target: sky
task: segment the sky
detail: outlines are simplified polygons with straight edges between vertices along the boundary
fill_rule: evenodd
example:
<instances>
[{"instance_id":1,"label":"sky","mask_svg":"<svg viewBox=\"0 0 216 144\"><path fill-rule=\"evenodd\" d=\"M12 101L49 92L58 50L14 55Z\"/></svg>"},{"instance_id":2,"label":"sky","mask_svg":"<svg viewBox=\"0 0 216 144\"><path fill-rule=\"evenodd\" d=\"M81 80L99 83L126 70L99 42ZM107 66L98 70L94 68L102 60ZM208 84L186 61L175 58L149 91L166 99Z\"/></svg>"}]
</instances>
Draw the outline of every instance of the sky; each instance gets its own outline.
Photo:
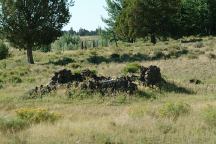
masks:
<instances>
[{"instance_id":1,"label":"sky","mask_svg":"<svg viewBox=\"0 0 216 144\"><path fill-rule=\"evenodd\" d=\"M104 6L106 6L106 4L105 0L75 0L75 5L69 9L72 15L72 17L69 23L64 28L64 30L68 30L72 27L75 31L79 30L80 28L84 28L88 30L94 30L99 27L105 27L105 24L102 22L101 17L107 17L107 14L105 8L104 10Z\"/></svg>"}]
</instances>

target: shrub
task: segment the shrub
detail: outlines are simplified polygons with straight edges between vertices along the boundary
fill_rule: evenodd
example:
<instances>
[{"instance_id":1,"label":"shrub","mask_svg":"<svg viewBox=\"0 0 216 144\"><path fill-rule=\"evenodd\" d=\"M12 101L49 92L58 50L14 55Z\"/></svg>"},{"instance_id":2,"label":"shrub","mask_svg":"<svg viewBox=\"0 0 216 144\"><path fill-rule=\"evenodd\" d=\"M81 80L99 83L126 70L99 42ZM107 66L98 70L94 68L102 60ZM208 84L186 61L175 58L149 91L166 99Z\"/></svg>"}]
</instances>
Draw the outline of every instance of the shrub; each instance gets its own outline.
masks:
<instances>
[{"instance_id":1,"label":"shrub","mask_svg":"<svg viewBox=\"0 0 216 144\"><path fill-rule=\"evenodd\" d=\"M73 63L69 65L71 67L75 69L83 67L79 64L77 63Z\"/></svg>"},{"instance_id":2,"label":"shrub","mask_svg":"<svg viewBox=\"0 0 216 144\"><path fill-rule=\"evenodd\" d=\"M96 55L92 55L88 58L87 59L88 62L94 64L99 64L103 62L108 62L106 58L102 56L98 56L96 53Z\"/></svg>"},{"instance_id":3,"label":"shrub","mask_svg":"<svg viewBox=\"0 0 216 144\"><path fill-rule=\"evenodd\" d=\"M209 53L208 56L209 59L216 59L216 55L212 53Z\"/></svg>"},{"instance_id":4,"label":"shrub","mask_svg":"<svg viewBox=\"0 0 216 144\"><path fill-rule=\"evenodd\" d=\"M170 50L169 52L169 56L172 57L177 58L183 55L184 55L188 54L188 50L186 49L182 49L178 50L174 49L175 50Z\"/></svg>"},{"instance_id":5,"label":"shrub","mask_svg":"<svg viewBox=\"0 0 216 144\"><path fill-rule=\"evenodd\" d=\"M140 67L140 64L136 63L130 63L128 64L127 64L125 68L124 67L123 71L125 74L130 73L137 73L140 69L141 65Z\"/></svg>"},{"instance_id":6,"label":"shrub","mask_svg":"<svg viewBox=\"0 0 216 144\"><path fill-rule=\"evenodd\" d=\"M122 62L124 62L129 61L131 57L130 56L129 54L123 54L123 56L122 54L120 58Z\"/></svg>"},{"instance_id":7,"label":"shrub","mask_svg":"<svg viewBox=\"0 0 216 144\"><path fill-rule=\"evenodd\" d=\"M165 54L163 52L159 51L155 51L151 57L152 60L156 60L160 59L165 58Z\"/></svg>"},{"instance_id":8,"label":"shrub","mask_svg":"<svg viewBox=\"0 0 216 144\"><path fill-rule=\"evenodd\" d=\"M198 59L198 56L196 54L192 54L192 53L188 55L187 58L190 59Z\"/></svg>"},{"instance_id":9,"label":"shrub","mask_svg":"<svg viewBox=\"0 0 216 144\"><path fill-rule=\"evenodd\" d=\"M67 65L71 63L74 63L76 61L74 59L67 57L63 57L59 59L58 60L49 62L50 63L55 65L59 65L63 66Z\"/></svg>"},{"instance_id":10,"label":"shrub","mask_svg":"<svg viewBox=\"0 0 216 144\"><path fill-rule=\"evenodd\" d=\"M216 107L210 106L208 106L208 107L204 109L203 114L203 116L205 123L209 125L210 126L214 126L215 128L216 124Z\"/></svg>"},{"instance_id":11,"label":"shrub","mask_svg":"<svg viewBox=\"0 0 216 144\"><path fill-rule=\"evenodd\" d=\"M190 110L190 106L188 104L181 102L177 102L175 103L167 103L162 106L159 110L159 115L163 117L171 118L171 119L175 120L181 115L188 114Z\"/></svg>"},{"instance_id":12,"label":"shrub","mask_svg":"<svg viewBox=\"0 0 216 144\"><path fill-rule=\"evenodd\" d=\"M9 54L9 50L7 46L1 41L0 42L0 60L7 58L7 57Z\"/></svg>"},{"instance_id":13,"label":"shrub","mask_svg":"<svg viewBox=\"0 0 216 144\"><path fill-rule=\"evenodd\" d=\"M204 47L204 46L203 42L199 42L195 43L194 47L195 45L195 48L200 48Z\"/></svg>"},{"instance_id":14,"label":"shrub","mask_svg":"<svg viewBox=\"0 0 216 144\"><path fill-rule=\"evenodd\" d=\"M11 76L13 77L9 78L9 81L14 84L21 83L22 83L22 79L20 77L16 76Z\"/></svg>"},{"instance_id":15,"label":"shrub","mask_svg":"<svg viewBox=\"0 0 216 144\"><path fill-rule=\"evenodd\" d=\"M80 37L78 36L73 35L69 34L64 34L63 36L58 38L58 40L57 40L53 43L51 45L51 49L57 51L72 50L77 49L80 42Z\"/></svg>"},{"instance_id":16,"label":"shrub","mask_svg":"<svg viewBox=\"0 0 216 144\"><path fill-rule=\"evenodd\" d=\"M60 118L61 116L61 115L57 113L53 113L52 111L52 113L45 109L38 109L22 108L24 109L20 109L16 111L17 115L20 119L28 121L29 123L33 123L48 122L54 122Z\"/></svg>"},{"instance_id":17,"label":"shrub","mask_svg":"<svg viewBox=\"0 0 216 144\"><path fill-rule=\"evenodd\" d=\"M0 120L0 130L4 132L16 132L21 130L25 128L29 125L28 122L19 118L5 118L1 117Z\"/></svg>"},{"instance_id":18,"label":"shrub","mask_svg":"<svg viewBox=\"0 0 216 144\"><path fill-rule=\"evenodd\" d=\"M120 60L120 55L116 53L114 53L110 55L110 59L115 62L121 61Z\"/></svg>"}]
</instances>

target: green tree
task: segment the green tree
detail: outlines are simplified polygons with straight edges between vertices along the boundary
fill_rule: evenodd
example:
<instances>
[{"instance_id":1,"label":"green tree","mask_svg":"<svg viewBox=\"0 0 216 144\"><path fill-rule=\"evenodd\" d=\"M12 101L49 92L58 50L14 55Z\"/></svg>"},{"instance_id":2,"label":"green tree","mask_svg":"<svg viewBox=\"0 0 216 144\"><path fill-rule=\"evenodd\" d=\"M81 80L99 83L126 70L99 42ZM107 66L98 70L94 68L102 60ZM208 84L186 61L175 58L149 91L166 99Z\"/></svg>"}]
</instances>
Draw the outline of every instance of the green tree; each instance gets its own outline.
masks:
<instances>
[{"instance_id":1,"label":"green tree","mask_svg":"<svg viewBox=\"0 0 216 144\"><path fill-rule=\"evenodd\" d=\"M137 3L137 0L131 1L133 0L125 0L123 4L123 8L120 14L117 18L116 27L115 25L115 30L117 34L117 36L121 38L124 41L132 43L135 41L136 36L136 32L137 28L134 20L135 20L134 16L138 16L134 13L135 11L135 3Z\"/></svg>"},{"instance_id":2,"label":"green tree","mask_svg":"<svg viewBox=\"0 0 216 144\"><path fill-rule=\"evenodd\" d=\"M23 48L27 50L27 56L29 64L34 64L32 49L35 46L37 46L49 44L57 38L57 37L61 35L61 30L65 23L69 22L70 17L69 6L73 6L73 1L65 0L0 0L0 26L6 38L12 43L19 48Z\"/></svg>"},{"instance_id":3,"label":"green tree","mask_svg":"<svg viewBox=\"0 0 216 144\"><path fill-rule=\"evenodd\" d=\"M209 13L209 26L210 32L208 33L213 34L215 35L216 33L216 0L207 0L208 7Z\"/></svg>"},{"instance_id":4,"label":"green tree","mask_svg":"<svg viewBox=\"0 0 216 144\"><path fill-rule=\"evenodd\" d=\"M107 26L106 31L103 31L103 34L107 36L111 41L115 41L117 47L117 42L118 40L115 30L116 23L117 19L120 14L121 13L124 0L106 0L106 2L107 6L105 8L108 14L108 18L102 18L103 22L106 23Z\"/></svg>"},{"instance_id":5,"label":"green tree","mask_svg":"<svg viewBox=\"0 0 216 144\"><path fill-rule=\"evenodd\" d=\"M179 28L177 28L181 31L181 35L184 36L192 35L207 34L209 31L209 12L207 2L206 0L183 0L181 4L181 9L179 14L178 15L178 19Z\"/></svg>"},{"instance_id":6,"label":"green tree","mask_svg":"<svg viewBox=\"0 0 216 144\"><path fill-rule=\"evenodd\" d=\"M118 22L116 28L119 34L127 36L130 40L131 41L138 37L145 37L149 35L151 35L151 41L156 44L156 36L170 36L171 34L171 30L169 26L171 24L173 17L177 14L179 9L180 9L181 0L129 0L125 0L124 2L123 9L121 13L118 18Z\"/></svg>"}]
</instances>

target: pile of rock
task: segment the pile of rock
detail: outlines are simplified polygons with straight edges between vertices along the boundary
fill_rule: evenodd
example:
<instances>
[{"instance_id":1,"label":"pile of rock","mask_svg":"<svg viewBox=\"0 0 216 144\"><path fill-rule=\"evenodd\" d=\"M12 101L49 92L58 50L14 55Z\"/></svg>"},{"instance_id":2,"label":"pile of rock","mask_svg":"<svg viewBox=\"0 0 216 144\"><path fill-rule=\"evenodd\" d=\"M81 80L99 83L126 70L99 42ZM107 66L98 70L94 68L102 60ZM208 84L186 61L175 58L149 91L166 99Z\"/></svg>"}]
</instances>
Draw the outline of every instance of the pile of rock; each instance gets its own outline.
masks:
<instances>
[{"instance_id":1,"label":"pile of rock","mask_svg":"<svg viewBox=\"0 0 216 144\"><path fill-rule=\"evenodd\" d=\"M56 85L49 85L45 86L41 85L40 87L36 87L33 89L29 91L29 98L36 98L41 97L41 98L45 95L57 90L57 89Z\"/></svg>"},{"instance_id":2,"label":"pile of rock","mask_svg":"<svg viewBox=\"0 0 216 144\"><path fill-rule=\"evenodd\" d=\"M153 88L153 86L161 83L162 79L161 72L160 73L160 68L156 66L149 66L148 68L145 67L141 67L140 81L144 84L148 86L152 86Z\"/></svg>"},{"instance_id":3,"label":"pile of rock","mask_svg":"<svg viewBox=\"0 0 216 144\"><path fill-rule=\"evenodd\" d=\"M196 84L197 85L202 83L202 81L197 79L192 79L188 81L192 84Z\"/></svg>"},{"instance_id":4,"label":"pile of rock","mask_svg":"<svg viewBox=\"0 0 216 144\"><path fill-rule=\"evenodd\" d=\"M81 83L86 83L86 84L90 82L91 81L97 82L106 80L110 80L111 79L103 76L98 76L93 72L92 71L87 69L82 71L79 73L74 73L73 75L72 71L65 69L59 71L54 73L54 76L50 79L52 80L48 83L49 84L45 86L41 85L39 88L38 86L28 92L30 98L42 97L42 96L52 92L53 90L54 92L57 88L58 87L62 85L67 85L67 87L71 87L74 83L75 86L77 86Z\"/></svg>"},{"instance_id":5,"label":"pile of rock","mask_svg":"<svg viewBox=\"0 0 216 144\"><path fill-rule=\"evenodd\" d=\"M131 94L132 94L138 89L136 84L132 82L129 78L129 77L124 76L116 79L112 79L96 80L91 80L86 83L86 82L81 85L81 88L84 89L89 89L94 91L98 91L102 93L103 94L111 92L112 93L121 92L125 92Z\"/></svg>"},{"instance_id":6,"label":"pile of rock","mask_svg":"<svg viewBox=\"0 0 216 144\"><path fill-rule=\"evenodd\" d=\"M61 70L57 72L55 72L53 78L52 76L51 80L49 84L52 85L63 84L70 83L72 80L73 76L71 71L69 70L64 69L62 70Z\"/></svg>"},{"instance_id":7,"label":"pile of rock","mask_svg":"<svg viewBox=\"0 0 216 144\"><path fill-rule=\"evenodd\" d=\"M134 76L136 75L128 76L124 76L114 79L109 78L111 77L98 76L92 71L88 69L84 70L79 73L72 73L72 71L65 69L59 71L54 73L54 76L52 77L50 82L45 86L41 85L40 87L36 87L29 92L29 97L31 98L35 98L39 96L41 97L56 90L59 86L64 85L68 86L67 87L67 88L71 88L72 86L77 87L84 90L89 89L89 90L101 92L103 94L108 93L125 92L131 94L132 94L138 90L138 86L135 82L138 80L142 82L144 84L148 86L152 86L159 84L162 80L160 69L156 66L149 66L148 68L144 67L141 67L141 70L140 77Z\"/></svg>"}]
</instances>

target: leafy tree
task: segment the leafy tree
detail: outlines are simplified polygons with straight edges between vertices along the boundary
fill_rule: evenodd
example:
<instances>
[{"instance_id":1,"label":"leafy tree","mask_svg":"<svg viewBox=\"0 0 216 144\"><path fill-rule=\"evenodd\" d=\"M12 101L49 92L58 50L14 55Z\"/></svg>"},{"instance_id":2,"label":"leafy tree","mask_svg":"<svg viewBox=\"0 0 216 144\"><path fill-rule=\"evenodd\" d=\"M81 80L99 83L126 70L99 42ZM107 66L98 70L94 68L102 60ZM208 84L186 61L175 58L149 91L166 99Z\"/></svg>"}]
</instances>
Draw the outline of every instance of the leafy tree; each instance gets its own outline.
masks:
<instances>
[{"instance_id":1,"label":"leafy tree","mask_svg":"<svg viewBox=\"0 0 216 144\"><path fill-rule=\"evenodd\" d=\"M80 36L92 36L99 35L100 28L95 29L97 30L92 30L90 31L83 28L80 28L78 32L76 34Z\"/></svg>"},{"instance_id":2,"label":"leafy tree","mask_svg":"<svg viewBox=\"0 0 216 144\"><path fill-rule=\"evenodd\" d=\"M116 45L117 46L118 46L117 43L118 38L117 37L115 30L116 23L117 19L120 14L122 10L124 0L106 0L106 2L107 6L105 8L108 14L108 18L102 18L103 22L106 23L107 27L105 31L104 30L103 35L106 35L107 38L108 36L111 41L115 41Z\"/></svg>"},{"instance_id":3,"label":"leafy tree","mask_svg":"<svg viewBox=\"0 0 216 144\"><path fill-rule=\"evenodd\" d=\"M2 27L2 31L8 40L19 48L23 48L27 50L27 56L29 64L34 64L32 52L32 47L37 46L49 44L53 41L59 36L61 35L61 30L64 25L68 22L70 18L69 7L73 5L73 1L65 0L0 0L0 27Z\"/></svg>"},{"instance_id":4,"label":"leafy tree","mask_svg":"<svg viewBox=\"0 0 216 144\"><path fill-rule=\"evenodd\" d=\"M74 29L72 28L67 32L72 35L76 35L77 34L76 31L72 30Z\"/></svg>"},{"instance_id":5,"label":"leafy tree","mask_svg":"<svg viewBox=\"0 0 216 144\"><path fill-rule=\"evenodd\" d=\"M116 28L119 34L127 36L132 41L137 37L145 37L149 35L151 35L151 41L156 44L156 35L159 36L170 36L172 31L171 30L169 26L171 23L172 19L177 13L180 7L181 0L135 0L133 1L129 0L125 0L123 7L122 13L119 15L118 20L117 26Z\"/></svg>"},{"instance_id":6,"label":"leafy tree","mask_svg":"<svg viewBox=\"0 0 216 144\"><path fill-rule=\"evenodd\" d=\"M66 33L60 37L54 42L51 45L52 50L62 51L67 50L72 50L77 49L80 42L81 41L79 36L73 35L69 33Z\"/></svg>"},{"instance_id":7,"label":"leafy tree","mask_svg":"<svg viewBox=\"0 0 216 144\"><path fill-rule=\"evenodd\" d=\"M209 13L209 26L210 32L208 33L213 34L215 35L216 33L216 0L207 0L208 7Z\"/></svg>"},{"instance_id":8,"label":"leafy tree","mask_svg":"<svg viewBox=\"0 0 216 144\"><path fill-rule=\"evenodd\" d=\"M208 17L208 8L207 1L205 0L183 0L181 5L181 9L179 15L178 14L179 21L178 19L179 27L180 32L181 30L181 35L184 36L190 35L207 34L209 30L208 25L209 21Z\"/></svg>"},{"instance_id":9,"label":"leafy tree","mask_svg":"<svg viewBox=\"0 0 216 144\"><path fill-rule=\"evenodd\" d=\"M4 44L4 42L0 40L0 60L7 58L8 54L9 56L9 51L8 47Z\"/></svg>"},{"instance_id":10,"label":"leafy tree","mask_svg":"<svg viewBox=\"0 0 216 144\"><path fill-rule=\"evenodd\" d=\"M124 41L133 43L135 40L136 36L136 32L138 29L138 28L135 22L135 17L137 17L139 16L135 14L135 10L136 8L135 3L139 2L137 0L131 1L133 0L125 0L123 4L123 7L121 12L117 18L116 27L115 25L115 30L117 34L117 36L121 38Z\"/></svg>"}]
</instances>

